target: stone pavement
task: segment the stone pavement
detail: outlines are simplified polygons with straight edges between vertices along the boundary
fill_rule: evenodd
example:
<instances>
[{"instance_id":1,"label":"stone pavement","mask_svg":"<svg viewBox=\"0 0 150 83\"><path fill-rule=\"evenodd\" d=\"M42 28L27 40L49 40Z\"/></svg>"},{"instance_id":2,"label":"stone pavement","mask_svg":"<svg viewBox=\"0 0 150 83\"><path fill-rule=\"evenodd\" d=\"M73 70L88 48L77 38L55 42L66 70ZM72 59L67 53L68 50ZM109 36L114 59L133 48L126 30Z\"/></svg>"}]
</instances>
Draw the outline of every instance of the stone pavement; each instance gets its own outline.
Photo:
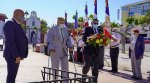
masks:
<instances>
[{"instance_id":1,"label":"stone pavement","mask_svg":"<svg viewBox=\"0 0 150 83\"><path fill-rule=\"evenodd\" d=\"M29 53L29 57L21 62L19 70L16 81L16 83L25 83L37 81L41 81L42 80L41 71L43 66L48 66L48 57L40 53L31 52L33 51L30 48ZM106 71L110 69L110 67L107 67L107 63L106 66L105 65L104 70L100 71L99 70L99 74L98 83L149 83L146 78L147 76L147 74L143 74L144 78L144 80L140 81L135 81L130 79L130 78L132 74L130 71L125 71L121 69L119 69L119 73L115 74L113 74ZM5 83L6 73L7 75L6 67L6 63L3 57L2 58L3 53L4 52L0 51L0 83ZM76 64L77 72L80 73L81 73L82 68L82 64ZM71 72L75 72L73 63L69 63L69 69ZM130 62L130 61L125 59L124 64L120 61L120 65L122 64L126 66L126 65L130 66L128 65L130 64L125 62ZM107 56L107 52L106 53L106 57L109 63L109 57ZM90 70L89 75L91 75L91 71ZM146 66L145 70L147 68ZM105 50L107 51L109 50ZM120 57L122 57L121 55Z\"/></svg>"}]
</instances>

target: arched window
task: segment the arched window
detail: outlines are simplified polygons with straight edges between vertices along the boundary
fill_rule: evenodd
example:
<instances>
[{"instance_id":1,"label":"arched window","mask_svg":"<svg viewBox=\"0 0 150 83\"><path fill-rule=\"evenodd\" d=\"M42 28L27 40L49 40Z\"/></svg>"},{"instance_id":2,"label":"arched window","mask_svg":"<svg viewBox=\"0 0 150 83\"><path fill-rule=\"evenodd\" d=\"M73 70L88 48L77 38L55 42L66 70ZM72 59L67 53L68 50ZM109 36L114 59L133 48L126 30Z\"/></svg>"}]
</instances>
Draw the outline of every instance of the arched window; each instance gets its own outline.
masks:
<instances>
[{"instance_id":1,"label":"arched window","mask_svg":"<svg viewBox=\"0 0 150 83\"><path fill-rule=\"evenodd\" d=\"M32 25L33 26L35 26L35 22L33 20Z\"/></svg>"}]
</instances>

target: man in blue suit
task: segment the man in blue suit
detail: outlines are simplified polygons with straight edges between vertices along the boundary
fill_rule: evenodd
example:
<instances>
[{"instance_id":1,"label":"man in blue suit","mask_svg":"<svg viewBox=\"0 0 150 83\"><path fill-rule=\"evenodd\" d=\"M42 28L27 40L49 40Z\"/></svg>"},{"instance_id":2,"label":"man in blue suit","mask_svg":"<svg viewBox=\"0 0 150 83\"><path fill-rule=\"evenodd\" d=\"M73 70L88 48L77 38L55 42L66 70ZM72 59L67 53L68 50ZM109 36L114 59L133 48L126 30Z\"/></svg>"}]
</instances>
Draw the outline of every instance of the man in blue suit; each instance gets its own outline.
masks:
<instances>
[{"instance_id":1,"label":"man in blue suit","mask_svg":"<svg viewBox=\"0 0 150 83\"><path fill-rule=\"evenodd\" d=\"M144 39L143 37L139 35L139 31L138 30L134 30L134 36L131 42L129 49L129 56L131 59L131 63L133 76L131 78L135 79L136 80L142 80L141 67L141 60L143 57L145 48Z\"/></svg>"},{"instance_id":2,"label":"man in blue suit","mask_svg":"<svg viewBox=\"0 0 150 83\"><path fill-rule=\"evenodd\" d=\"M21 26L21 25L24 21L24 12L22 10L18 9L17 8L14 12L12 20L7 22L6 23L4 26L5 43L5 46L4 55L3 55L7 63L7 72L8 70L7 76L6 83L15 83L15 81L18 70L21 59L22 61L25 58L27 58L28 52L28 41L26 35L23 30Z\"/></svg>"}]
</instances>

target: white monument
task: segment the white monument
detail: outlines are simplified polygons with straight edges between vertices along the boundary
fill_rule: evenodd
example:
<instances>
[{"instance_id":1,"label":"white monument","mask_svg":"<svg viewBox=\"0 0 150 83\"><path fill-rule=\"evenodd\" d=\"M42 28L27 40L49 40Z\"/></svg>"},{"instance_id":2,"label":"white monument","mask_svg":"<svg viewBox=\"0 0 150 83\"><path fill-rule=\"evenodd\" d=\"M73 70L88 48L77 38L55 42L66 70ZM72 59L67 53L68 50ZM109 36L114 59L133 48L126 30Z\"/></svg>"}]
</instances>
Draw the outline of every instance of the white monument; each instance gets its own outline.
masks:
<instances>
[{"instance_id":1,"label":"white monument","mask_svg":"<svg viewBox=\"0 0 150 83\"><path fill-rule=\"evenodd\" d=\"M32 11L30 16L31 17L27 18L26 23L26 34L28 38L28 40L31 44L32 40L33 34L36 34L37 38L37 42L40 43L41 39L41 23L40 18L39 20L35 11Z\"/></svg>"},{"instance_id":2,"label":"white monument","mask_svg":"<svg viewBox=\"0 0 150 83\"><path fill-rule=\"evenodd\" d=\"M5 19L7 19L7 16L4 14L0 13L0 37L3 37L4 33L3 35L3 28L5 23Z\"/></svg>"}]
</instances>

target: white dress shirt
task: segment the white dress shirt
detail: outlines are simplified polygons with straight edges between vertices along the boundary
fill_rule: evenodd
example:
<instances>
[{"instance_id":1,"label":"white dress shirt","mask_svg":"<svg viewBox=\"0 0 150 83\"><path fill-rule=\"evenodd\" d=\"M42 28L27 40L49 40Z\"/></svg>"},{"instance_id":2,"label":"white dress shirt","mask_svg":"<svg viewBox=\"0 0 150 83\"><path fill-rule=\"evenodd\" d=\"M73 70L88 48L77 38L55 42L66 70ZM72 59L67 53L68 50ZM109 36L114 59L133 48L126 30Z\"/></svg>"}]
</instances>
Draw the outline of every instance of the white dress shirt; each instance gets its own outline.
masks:
<instances>
[{"instance_id":1,"label":"white dress shirt","mask_svg":"<svg viewBox=\"0 0 150 83\"><path fill-rule=\"evenodd\" d=\"M84 43L82 39L79 39L78 43L78 47L82 47L82 46Z\"/></svg>"},{"instance_id":2,"label":"white dress shirt","mask_svg":"<svg viewBox=\"0 0 150 83\"><path fill-rule=\"evenodd\" d=\"M94 34L98 34L98 29L97 28L93 28L94 32Z\"/></svg>"},{"instance_id":3,"label":"white dress shirt","mask_svg":"<svg viewBox=\"0 0 150 83\"><path fill-rule=\"evenodd\" d=\"M133 38L130 44L130 49L133 50L135 49L135 45L137 40L137 37L133 37Z\"/></svg>"},{"instance_id":4,"label":"white dress shirt","mask_svg":"<svg viewBox=\"0 0 150 83\"><path fill-rule=\"evenodd\" d=\"M119 47L119 46L121 39L121 35L117 33L115 33L111 36L118 41L114 42L115 41L111 40L111 47Z\"/></svg>"},{"instance_id":5,"label":"white dress shirt","mask_svg":"<svg viewBox=\"0 0 150 83\"><path fill-rule=\"evenodd\" d=\"M73 37L70 36L71 43L74 47L75 46L75 42L73 38Z\"/></svg>"}]
</instances>

